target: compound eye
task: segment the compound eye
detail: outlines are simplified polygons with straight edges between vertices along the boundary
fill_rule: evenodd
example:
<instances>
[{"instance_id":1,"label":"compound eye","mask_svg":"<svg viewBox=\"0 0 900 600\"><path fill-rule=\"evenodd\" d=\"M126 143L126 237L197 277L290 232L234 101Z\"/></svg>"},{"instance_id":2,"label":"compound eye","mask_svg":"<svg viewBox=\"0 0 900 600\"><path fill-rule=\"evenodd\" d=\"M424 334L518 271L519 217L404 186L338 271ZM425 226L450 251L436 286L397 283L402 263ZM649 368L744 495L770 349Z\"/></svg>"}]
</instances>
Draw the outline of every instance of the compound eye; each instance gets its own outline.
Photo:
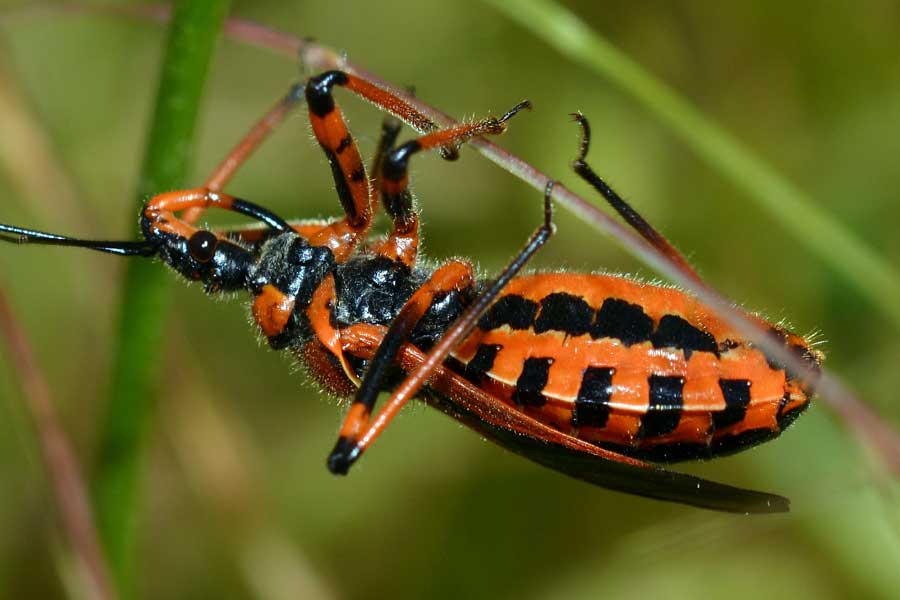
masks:
<instances>
[{"instance_id":1,"label":"compound eye","mask_svg":"<svg viewBox=\"0 0 900 600\"><path fill-rule=\"evenodd\" d=\"M202 263L208 262L213 258L218 242L217 237L209 231L201 230L193 234L188 241L188 248L191 255L194 259Z\"/></svg>"}]
</instances>

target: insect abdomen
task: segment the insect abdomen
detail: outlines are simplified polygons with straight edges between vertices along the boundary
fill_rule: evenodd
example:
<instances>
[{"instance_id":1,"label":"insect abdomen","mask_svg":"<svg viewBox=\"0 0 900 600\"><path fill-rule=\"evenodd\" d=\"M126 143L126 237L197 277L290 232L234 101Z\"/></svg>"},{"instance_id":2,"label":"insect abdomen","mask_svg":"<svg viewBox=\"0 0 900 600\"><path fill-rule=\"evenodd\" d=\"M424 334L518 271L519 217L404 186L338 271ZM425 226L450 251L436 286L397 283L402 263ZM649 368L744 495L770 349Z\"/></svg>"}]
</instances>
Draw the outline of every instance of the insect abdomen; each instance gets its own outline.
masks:
<instances>
[{"instance_id":1,"label":"insect abdomen","mask_svg":"<svg viewBox=\"0 0 900 600\"><path fill-rule=\"evenodd\" d=\"M626 454L665 462L732 453L776 436L808 405L811 391L739 336L733 329L690 296L677 290L642 284L615 276L557 274L537 275L515 279L454 355L462 374L520 410L564 432ZM820 356L802 338L774 328L788 345L816 367Z\"/></svg>"}]
</instances>

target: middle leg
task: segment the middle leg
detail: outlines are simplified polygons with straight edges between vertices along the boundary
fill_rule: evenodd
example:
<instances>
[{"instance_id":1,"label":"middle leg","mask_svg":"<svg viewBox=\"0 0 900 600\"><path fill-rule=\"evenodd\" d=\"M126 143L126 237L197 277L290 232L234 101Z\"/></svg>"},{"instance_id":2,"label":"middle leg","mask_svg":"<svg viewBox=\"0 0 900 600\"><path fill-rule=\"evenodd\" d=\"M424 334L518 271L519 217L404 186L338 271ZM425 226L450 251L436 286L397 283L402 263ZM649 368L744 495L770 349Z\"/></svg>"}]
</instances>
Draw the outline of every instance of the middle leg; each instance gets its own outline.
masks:
<instances>
[{"instance_id":1,"label":"middle leg","mask_svg":"<svg viewBox=\"0 0 900 600\"><path fill-rule=\"evenodd\" d=\"M389 150L382 161L376 180L385 209L392 222L393 228L389 236L378 248L378 254L400 262L411 268L415 264L418 247L418 230L419 220L414 206L412 193L409 188L409 160L416 153L429 150L456 147L482 135L498 135L505 131L507 122L521 110L530 108L529 101L522 101L499 118L490 117L476 122L460 125L421 136Z\"/></svg>"}]
</instances>

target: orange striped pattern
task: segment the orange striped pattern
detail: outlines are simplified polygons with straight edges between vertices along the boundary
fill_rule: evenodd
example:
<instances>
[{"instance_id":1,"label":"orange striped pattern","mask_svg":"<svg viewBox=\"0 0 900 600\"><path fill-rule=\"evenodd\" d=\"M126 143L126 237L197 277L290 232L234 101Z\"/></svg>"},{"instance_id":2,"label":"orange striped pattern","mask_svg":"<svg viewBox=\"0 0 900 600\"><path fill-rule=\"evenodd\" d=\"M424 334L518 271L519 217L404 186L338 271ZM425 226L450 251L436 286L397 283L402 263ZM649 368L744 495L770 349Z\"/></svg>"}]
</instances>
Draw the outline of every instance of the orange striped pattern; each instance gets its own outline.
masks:
<instances>
[{"instance_id":1,"label":"orange striped pattern","mask_svg":"<svg viewBox=\"0 0 900 600\"><path fill-rule=\"evenodd\" d=\"M680 316L695 327L715 337L720 353L695 351L687 354L679 348L656 348L649 340L627 346L617 339L602 337L594 339L590 334L570 335L553 330L538 334L532 329L512 329L506 325L490 330L475 329L452 354L463 366L472 361L480 345L497 345L501 348L481 385L514 408L568 434L588 441L609 443L626 448L642 448L675 443L709 445L728 436L756 430L779 431L778 417L805 407L811 394L800 382L788 378L784 370L770 365L764 353L743 341L739 333L694 298L678 290L653 286L613 276L557 273L518 277L504 291L503 296L514 295L539 303L550 294L563 292L579 297L596 310L610 297L640 306L656 325L664 315ZM681 414L674 430L663 435L642 438L639 433L642 419L650 407L649 377L656 375L683 378ZM583 376L588 367L613 369L608 418L603 427L575 426L572 419ZM553 360L543 392L547 402L541 407L520 407L511 399L527 358L550 356ZM749 402L741 420L718 429L713 428L713 416L726 410L726 402L719 380L749 380ZM809 350L809 345L800 337L788 334L788 342Z\"/></svg>"}]
</instances>

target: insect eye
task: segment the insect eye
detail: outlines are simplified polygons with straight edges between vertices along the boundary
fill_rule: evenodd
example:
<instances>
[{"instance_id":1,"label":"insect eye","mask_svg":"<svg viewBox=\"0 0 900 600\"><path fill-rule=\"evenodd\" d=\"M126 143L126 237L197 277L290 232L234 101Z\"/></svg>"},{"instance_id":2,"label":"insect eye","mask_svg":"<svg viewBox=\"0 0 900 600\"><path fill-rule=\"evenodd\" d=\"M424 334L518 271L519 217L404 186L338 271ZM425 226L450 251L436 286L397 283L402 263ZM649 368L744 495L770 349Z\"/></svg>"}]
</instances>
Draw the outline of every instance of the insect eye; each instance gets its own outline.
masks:
<instances>
[{"instance_id":1,"label":"insect eye","mask_svg":"<svg viewBox=\"0 0 900 600\"><path fill-rule=\"evenodd\" d=\"M208 231L202 230L193 234L188 241L188 248L191 255L194 259L202 263L208 262L213 258L218 242L217 236Z\"/></svg>"}]
</instances>

